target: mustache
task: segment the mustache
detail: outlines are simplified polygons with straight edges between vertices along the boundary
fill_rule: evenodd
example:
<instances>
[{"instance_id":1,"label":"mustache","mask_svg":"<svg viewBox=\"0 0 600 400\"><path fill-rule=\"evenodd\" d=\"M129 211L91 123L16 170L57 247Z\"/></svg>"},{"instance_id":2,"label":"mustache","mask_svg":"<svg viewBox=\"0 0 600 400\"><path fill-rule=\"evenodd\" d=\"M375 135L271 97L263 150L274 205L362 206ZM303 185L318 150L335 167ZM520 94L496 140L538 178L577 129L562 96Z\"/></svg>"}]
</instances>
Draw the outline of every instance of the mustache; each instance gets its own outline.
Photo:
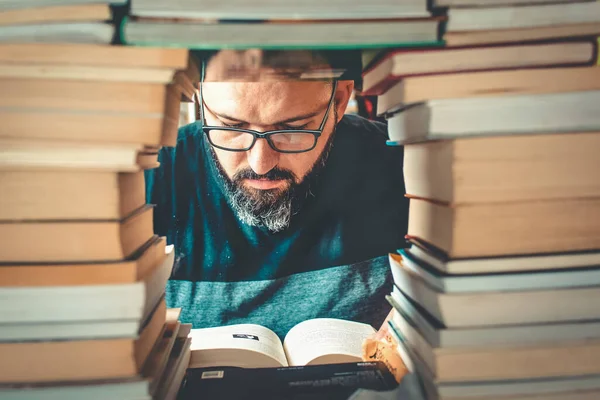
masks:
<instances>
[{"instance_id":1,"label":"mustache","mask_svg":"<svg viewBox=\"0 0 600 400\"><path fill-rule=\"evenodd\" d=\"M255 172L250 168L246 168L239 171L234 174L232 178L232 182L240 182L245 179L256 180L286 180L292 182L297 182L297 177L292 171L275 167L265 174L260 175Z\"/></svg>"}]
</instances>

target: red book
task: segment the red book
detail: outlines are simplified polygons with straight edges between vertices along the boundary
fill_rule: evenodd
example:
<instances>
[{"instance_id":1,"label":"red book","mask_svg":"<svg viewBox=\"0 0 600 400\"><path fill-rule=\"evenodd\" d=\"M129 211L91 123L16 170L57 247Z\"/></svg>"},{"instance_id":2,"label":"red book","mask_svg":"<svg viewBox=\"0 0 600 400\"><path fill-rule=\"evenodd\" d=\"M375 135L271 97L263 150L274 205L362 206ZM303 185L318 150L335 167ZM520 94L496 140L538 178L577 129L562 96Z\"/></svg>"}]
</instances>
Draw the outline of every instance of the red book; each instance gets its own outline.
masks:
<instances>
[{"instance_id":1,"label":"red book","mask_svg":"<svg viewBox=\"0 0 600 400\"><path fill-rule=\"evenodd\" d=\"M449 47L432 49L406 50L399 50L390 52L363 73L363 95L380 95L401 79L410 76L446 74L464 72L503 70L530 68L567 67L583 66L596 64L598 60L598 39L589 37L557 42L546 42L476 46Z\"/></svg>"}]
</instances>

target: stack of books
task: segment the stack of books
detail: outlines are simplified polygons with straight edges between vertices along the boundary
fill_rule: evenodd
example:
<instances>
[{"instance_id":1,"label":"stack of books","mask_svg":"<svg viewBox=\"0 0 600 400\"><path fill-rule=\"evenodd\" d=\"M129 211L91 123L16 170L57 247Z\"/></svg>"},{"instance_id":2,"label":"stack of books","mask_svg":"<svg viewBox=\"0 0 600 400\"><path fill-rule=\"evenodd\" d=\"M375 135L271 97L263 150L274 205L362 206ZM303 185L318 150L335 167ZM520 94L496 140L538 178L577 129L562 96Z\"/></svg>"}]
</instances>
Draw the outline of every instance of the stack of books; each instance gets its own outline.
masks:
<instances>
[{"instance_id":1,"label":"stack of books","mask_svg":"<svg viewBox=\"0 0 600 400\"><path fill-rule=\"evenodd\" d=\"M121 26L121 38L126 43L146 45L162 45L200 49L297 49L342 48L429 45L438 43L438 26L441 20L430 15L426 0L404 0L400 3L392 0L375 0L364 2L345 0L330 2L315 0L303 0L291 2L273 0L261 1L260 6L252 2L241 0L223 2L179 0L167 2L156 0L131 0L131 15Z\"/></svg>"},{"instance_id":2,"label":"stack of books","mask_svg":"<svg viewBox=\"0 0 600 400\"><path fill-rule=\"evenodd\" d=\"M117 6L127 4L126 0L103 1L97 0L3 0L0 4L0 42L10 42L81 43L109 44L113 39L116 31L112 16L111 4Z\"/></svg>"},{"instance_id":3,"label":"stack of books","mask_svg":"<svg viewBox=\"0 0 600 400\"><path fill-rule=\"evenodd\" d=\"M550 39L596 35L600 34L600 3L594 0L434 0L434 5L448 7L448 23L444 39L449 46L463 45L486 44L521 41L546 40Z\"/></svg>"},{"instance_id":4,"label":"stack of books","mask_svg":"<svg viewBox=\"0 0 600 400\"><path fill-rule=\"evenodd\" d=\"M0 20L7 21L21 14L22 32L30 31L27 41L14 40L0 29L0 203L0 399L106 399L174 399L189 362L190 326L180 324L178 310L167 310L163 292L173 266L175 252L164 239L153 234L153 206L146 204L143 169L156 167L159 148L175 145L181 98L193 97L198 74L184 49L136 48L98 44L36 41L39 26L31 21L56 14L51 7L18 9L20 5L48 2L3 2Z\"/></svg>"},{"instance_id":5,"label":"stack of books","mask_svg":"<svg viewBox=\"0 0 600 400\"><path fill-rule=\"evenodd\" d=\"M390 324L408 364L421 376L428 399L463 400L595 399L600 398L600 311L596 302L600 297L600 157L596 154L600 146L600 74L597 36L579 36L590 28L584 18L599 20L600 2L572 3L485 8L450 8L447 36L469 21L468 44L416 51L393 51L385 54L364 72L365 90L379 95L378 112L389 120L390 145L404 145L404 176L410 202L408 236L412 246L389 256L395 285L389 300L396 309ZM451 6L494 5L504 1L447 1ZM530 15L530 26L505 26L505 15L515 15L510 21L516 25L520 15ZM559 21L551 16L575 19ZM474 17L460 19L464 12ZM483 38L501 38L500 42ZM563 10L554 14L543 11Z\"/></svg>"}]
</instances>

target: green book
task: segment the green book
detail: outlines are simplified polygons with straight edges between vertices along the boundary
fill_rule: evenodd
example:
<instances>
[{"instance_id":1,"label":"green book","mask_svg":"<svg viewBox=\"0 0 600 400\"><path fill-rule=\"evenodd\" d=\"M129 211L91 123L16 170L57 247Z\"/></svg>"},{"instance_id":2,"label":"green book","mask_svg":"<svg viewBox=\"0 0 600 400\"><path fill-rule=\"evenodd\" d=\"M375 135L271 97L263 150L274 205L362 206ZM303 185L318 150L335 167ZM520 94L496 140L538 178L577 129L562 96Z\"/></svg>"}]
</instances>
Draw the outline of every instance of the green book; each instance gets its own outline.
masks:
<instances>
[{"instance_id":1,"label":"green book","mask_svg":"<svg viewBox=\"0 0 600 400\"><path fill-rule=\"evenodd\" d=\"M371 21L312 22L308 21L288 22L273 21L247 22L218 22L208 23L195 20L174 20L141 19L133 20L125 18L121 24L121 38L124 44L143 46L178 47L199 50L224 49L251 49L255 48L266 49L362 49L375 48L439 46L443 44L438 39L438 19L414 19Z\"/></svg>"}]
</instances>

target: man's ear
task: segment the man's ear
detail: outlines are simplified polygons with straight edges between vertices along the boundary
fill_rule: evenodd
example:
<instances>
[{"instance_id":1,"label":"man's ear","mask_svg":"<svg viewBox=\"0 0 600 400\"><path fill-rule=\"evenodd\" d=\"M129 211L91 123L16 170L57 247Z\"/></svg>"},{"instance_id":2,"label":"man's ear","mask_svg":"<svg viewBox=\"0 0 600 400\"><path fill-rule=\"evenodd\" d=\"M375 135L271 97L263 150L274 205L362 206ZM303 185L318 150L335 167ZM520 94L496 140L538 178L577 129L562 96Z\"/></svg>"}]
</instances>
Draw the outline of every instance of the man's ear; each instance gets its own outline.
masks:
<instances>
[{"instance_id":1,"label":"man's ear","mask_svg":"<svg viewBox=\"0 0 600 400\"><path fill-rule=\"evenodd\" d=\"M338 81L337 87L335 95L335 105L337 113L338 119L338 123L340 122L345 112L352 93L354 89L354 81L349 80L347 81Z\"/></svg>"}]
</instances>

